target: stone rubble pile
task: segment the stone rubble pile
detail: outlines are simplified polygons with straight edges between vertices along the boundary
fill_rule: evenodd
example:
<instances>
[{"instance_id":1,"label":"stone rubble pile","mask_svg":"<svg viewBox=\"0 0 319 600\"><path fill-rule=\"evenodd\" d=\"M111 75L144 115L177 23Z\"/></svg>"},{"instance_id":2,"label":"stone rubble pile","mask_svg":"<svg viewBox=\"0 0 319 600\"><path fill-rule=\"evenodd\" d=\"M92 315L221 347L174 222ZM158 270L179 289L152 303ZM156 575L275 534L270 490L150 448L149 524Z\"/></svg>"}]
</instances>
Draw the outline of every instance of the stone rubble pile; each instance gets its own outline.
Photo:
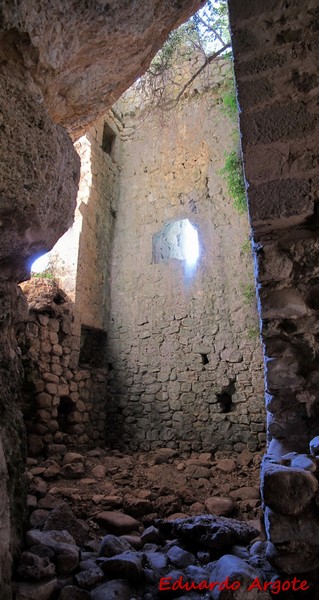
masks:
<instances>
[{"instance_id":1,"label":"stone rubble pile","mask_svg":"<svg viewBox=\"0 0 319 600\"><path fill-rule=\"evenodd\" d=\"M89 451L85 455L78 452L69 452L66 446L59 444L51 444L49 448L50 453L46 459L28 457L28 468L29 488L28 503L31 514L30 521L32 526L39 526L48 515L46 511L52 508L48 497L57 500L70 502L77 517L84 518L92 517L103 511L121 510L138 519L146 526L158 518L166 517L176 513L180 516L192 516L206 512L222 516L233 516L246 519L259 520L261 505L259 486L259 456L253 456L247 449L235 458L212 457L211 453L194 453L182 456L170 448L160 448L155 452L139 453L128 456L116 451L97 449Z\"/></svg>"},{"instance_id":2,"label":"stone rubble pile","mask_svg":"<svg viewBox=\"0 0 319 600\"><path fill-rule=\"evenodd\" d=\"M156 526L142 527L139 521L126 514L114 511L103 512L95 517L105 533L101 540L82 520L77 519L69 507L60 501L47 498L43 505L51 508L41 527L30 529L26 534L26 548L21 554L13 585L15 600L151 600L175 597L191 599L208 598L219 600L228 598L229 591L215 588L211 591L188 591L186 595L182 588L188 581L196 584L228 581L229 585L235 581L240 582L240 590L232 592L234 598L242 598L242 589L246 589L256 579L269 581L277 575L265 558L266 544L259 539L259 532L253 525L233 519L209 515L205 515L173 520L158 520ZM269 598L269 594L254 590L249 594L252 599ZM175 582L179 582L179 589L174 591L169 589Z\"/></svg>"},{"instance_id":3,"label":"stone rubble pile","mask_svg":"<svg viewBox=\"0 0 319 600\"><path fill-rule=\"evenodd\" d=\"M246 450L234 459L208 453L181 455L171 448L160 448L154 452L124 455L117 451L97 449L89 451L85 455L69 450L63 444L50 444L48 458L27 458L29 486L27 501L29 512L29 524L24 547L15 570L13 587L15 600L150 600L162 597L185 597L183 590L168 591L159 589L161 578L168 577L171 584L176 580L200 582L213 579L222 567L223 578L242 571L265 576L265 545L259 538L260 496L258 486L258 458ZM187 598L197 600L199 591L187 591ZM225 517L229 515L249 519L245 522ZM201 591L200 598L209 598L210 591ZM216 598L223 599L222 589Z\"/></svg>"}]
</instances>

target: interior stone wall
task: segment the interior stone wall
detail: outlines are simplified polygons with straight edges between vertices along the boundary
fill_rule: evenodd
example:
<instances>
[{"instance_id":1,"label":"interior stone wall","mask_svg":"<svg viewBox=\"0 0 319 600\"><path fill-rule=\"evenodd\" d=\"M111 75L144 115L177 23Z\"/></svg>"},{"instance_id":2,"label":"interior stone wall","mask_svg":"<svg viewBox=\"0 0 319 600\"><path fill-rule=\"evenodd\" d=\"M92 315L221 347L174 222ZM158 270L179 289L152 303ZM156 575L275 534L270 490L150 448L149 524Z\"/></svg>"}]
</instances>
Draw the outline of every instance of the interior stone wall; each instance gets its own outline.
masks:
<instances>
[{"instance_id":1,"label":"interior stone wall","mask_svg":"<svg viewBox=\"0 0 319 600\"><path fill-rule=\"evenodd\" d=\"M150 119L132 109L132 94L128 98L124 119L121 184L115 224L111 277L111 307L108 331L108 361L111 401L108 405L107 443L131 449L147 449L164 445L185 450L208 450L239 451L246 447L254 451L265 443L265 421L263 391L262 359L258 330L258 320L254 297L246 299L253 286L253 265L247 245L249 230L246 216L241 216L236 212L226 191L226 185L219 172L224 162L224 152L233 147L232 124L220 109L220 91L230 73L230 63L219 61L193 87L177 108L160 116L153 113ZM188 272L184 261L173 259L155 264L152 260L152 240L169 221L186 218L197 228L200 244L200 256L196 269ZM229 394L229 407L226 400L223 394Z\"/></svg>"},{"instance_id":2,"label":"interior stone wall","mask_svg":"<svg viewBox=\"0 0 319 600\"><path fill-rule=\"evenodd\" d=\"M243 152L248 190L250 216L253 232L264 349L269 450L264 462L262 488L265 507L266 528L269 541L269 555L278 567L289 573L309 571L319 566L319 555L317 538L318 516L318 474L316 469L317 443L311 439L319 433L318 290L318 157L319 139L318 116L318 60L319 36L317 3L298 0L273 2L230 0L230 6Z\"/></svg>"},{"instance_id":3,"label":"interior stone wall","mask_svg":"<svg viewBox=\"0 0 319 600\"><path fill-rule=\"evenodd\" d=\"M6 600L12 597L9 584L11 557L21 536L24 507L24 433L20 408L22 375L21 364L15 334L15 323L22 317L20 306L23 302L15 283L27 278L32 260L43 251L48 251L72 223L79 173L79 160L64 127L78 135L113 103L135 78L143 73L171 30L198 8L201 3L187 0L182 3L160 2L149 3L145 12L145 2L118 2L112 6L107 2L73 2L57 0L41 2L41 8L28 0L17 3L4 1L0 7L0 49L1 53L0 128L1 163L0 238L0 336L3 343L0 350L1 428L0 432L6 463L2 465L1 491L2 525L0 544L0 565L1 597ZM7 513L10 506L11 524Z\"/></svg>"},{"instance_id":4,"label":"interior stone wall","mask_svg":"<svg viewBox=\"0 0 319 600\"><path fill-rule=\"evenodd\" d=\"M111 110L91 127L88 132L74 144L81 161L81 168L79 188L73 225L58 242L48 256L50 270L59 284L76 306L82 325L106 331L109 315L110 283L110 257L119 187L121 156L121 134L123 127L120 116L115 110ZM105 126L114 136L110 154L103 150L103 134Z\"/></svg>"},{"instance_id":5,"label":"interior stone wall","mask_svg":"<svg viewBox=\"0 0 319 600\"><path fill-rule=\"evenodd\" d=\"M90 362L85 362L87 353L83 352L83 344L88 342L81 337L81 323L78 312L73 303L59 287L54 280L33 278L22 286L28 301L29 310L28 316L19 327L19 341L24 371L22 406L27 434L28 456L34 456L40 454L48 456L59 453L63 445L69 448L88 447L103 445L105 437L105 406L107 402L106 373L104 366L104 353L99 347L100 361L97 360L97 352Z\"/></svg>"}]
</instances>

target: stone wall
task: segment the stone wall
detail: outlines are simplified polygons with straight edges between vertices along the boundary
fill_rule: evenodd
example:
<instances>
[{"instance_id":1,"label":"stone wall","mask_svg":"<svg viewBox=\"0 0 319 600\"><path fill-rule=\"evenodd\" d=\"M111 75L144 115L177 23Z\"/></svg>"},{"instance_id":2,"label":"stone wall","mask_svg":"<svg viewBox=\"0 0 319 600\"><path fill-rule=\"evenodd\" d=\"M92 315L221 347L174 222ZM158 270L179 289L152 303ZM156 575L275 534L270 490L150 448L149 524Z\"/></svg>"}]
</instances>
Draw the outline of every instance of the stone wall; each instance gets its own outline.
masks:
<instances>
[{"instance_id":1,"label":"stone wall","mask_svg":"<svg viewBox=\"0 0 319 600\"><path fill-rule=\"evenodd\" d=\"M231 0L230 7L233 37L243 151L248 189L250 215L253 231L264 348L265 353L266 395L268 414L269 455L265 462L262 487L266 508L266 523L270 554L277 565L287 572L305 572L319 566L319 552L315 533L318 521L317 469L309 454L309 443L319 432L318 295L318 154L319 140L318 117L318 5L308 2L271 2ZM297 508L293 503L292 495L301 499ZM308 493L300 492L308 482ZM281 497L285 501L277 503L275 497ZM316 447L311 453L319 454Z\"/></svg>"},{"instance_id":2,"label":"stone wall","mask_svg":"<svg viewBox=\"0 0 319 600\"><path fill-rule=\"evenodd\" d=\"M33 278L22 286L28 300L29 313L25 323L20 325L19 338L25 376L23 388L23 411L27 434L28 452L31 457L38 454L55 455L64 444L69 448L90 447L103 444L105 437L105 405L107 401L106 380L102 349L100 348L100 365L94 355L95 362L85 362L91 353L86 351L85 344L89 344L90 340L84 339L78 314L73 304L53 280Z\"/></svg>"},{"instance_id":3,"label":"stone wall","mask_svg":"<svg viewBox=\"0 0 319 600\"><path fill-rule=\"evenodd\" d=\"M224 182L219 172L223 165L225 150L233 148L232 125L220 109L220 92L227 77L231 77L229 63L219 62L189 90L186 98L171 112L146 118L144 114L132 111L132 94L127 100L124 122L121 185L113 245L111 283L111 316L108 331L108 364L112 400L108 406L107 444L118 444L131 449L157 447L164 444L182 450L208 450L239 451L247 446L253 451L263 445L265 437L262 361L254 294L250 297L253 284L253 267L247 244L249 230L246 216L238 216L226 191ZM174 258L158 263L158 254L165 254L160 243L156 252L151 243L166 226L166 249L170 251L173 233L167 233L169 222L187 218L198 229L200 256L196 268L188 270L185 261Z\"/></svg>"},{"instance_id":4,"label":"stone wall","mask_svg":"<svg viewBox=\"0 0 319 600\"><path fill-rule=\"evenodd\" d=\"M110 257L114 223L118 195L121 157L121 134L123 127L119 114L115 110L111 110L97 122L89 131L74 144L81 160L81 174L74 223L49 254L49 264L55 278L71 300L75 301L82 325L106 331L109 314L110 283ZM109 139L110 148L105 146Z\"/></svg>"},{"instance_id":5,"label":"stone wall","mask_svg":"<svg viewBox=\"0 0 319 600\"><path fill-rule=\"evenodd\" d=\"M15 284L28 276L32 260L43 251L48 251L71 224L74 210L79 171L79 160L63 127L76 132L85 131L89 123L110 106L139 74L143 73L172 28L188 17L200 4L189 0L182 3L160 2L149 3L145 12L145 2L118 2L112 7L109 2L77 3L58 0L42 2L40 9L28 0L22 0L19 5L8 2L1 3L0 10L1 85L0 98L1 181L0 234L0 335L3 345L0 356L1 426L0 434L7 464L2 464L1 492L2 524L0 547L1 584L0 595L5 600L12 597L7 583L10 576L11 553L21 535L24 505L23 480L24 459L22 418L19 409L22 375L15 334L15 323L20 317L21 296ZM8 504L11 512L11 531L9 525Z\"/></svg>"},{"instance_id":6,"label":"stone wall","mask_svg":"<svg viewBox=\"0 0 319 600\"><path fill-rule=\"evenodd\" d=\"M26 512L25 500L26 488L26 480L24 470L24 462L26 454L26 443L24 426L20 403L21 388L23 377L23 372L20 354L15 335L18 322L27 317L27 307L25 299L19 288L12 282L1 282L0 287L0 383L1 387L0 404L0 469L1 477L0 500L0 598L6 600L11 600L10 587L12 556L17 552L22 534Z\"/></svg>"}]
</instances>

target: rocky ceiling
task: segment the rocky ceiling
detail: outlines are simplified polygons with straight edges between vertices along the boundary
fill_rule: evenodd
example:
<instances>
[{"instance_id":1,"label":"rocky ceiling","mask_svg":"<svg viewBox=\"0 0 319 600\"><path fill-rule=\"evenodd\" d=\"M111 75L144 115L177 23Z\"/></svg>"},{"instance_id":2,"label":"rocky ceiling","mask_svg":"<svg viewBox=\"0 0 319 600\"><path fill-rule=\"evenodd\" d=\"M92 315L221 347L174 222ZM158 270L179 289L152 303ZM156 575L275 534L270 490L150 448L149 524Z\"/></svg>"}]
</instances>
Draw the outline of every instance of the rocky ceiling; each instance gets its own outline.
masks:
<instances>
[{"instance_id":1,"label":"rocky ceiling","mask_svg":"<svg viewBox=\"0 0 319 600\"><path fill-rule=\"evenodd\" d=\"M0 102L0 157L2 168L0 180L0 273L2 278L20 281L27 278L31 262L38 255L49 250L72 223L79 177L79 159L73 148L69 134L75 140L99 116L146 70L152 58L163 43L171 30L185 20L203 4L202 0L136 0L44 0L40 3L33 0L3 0L0 6L0 74L1 79Z\"/></svg>"}]
</instances>

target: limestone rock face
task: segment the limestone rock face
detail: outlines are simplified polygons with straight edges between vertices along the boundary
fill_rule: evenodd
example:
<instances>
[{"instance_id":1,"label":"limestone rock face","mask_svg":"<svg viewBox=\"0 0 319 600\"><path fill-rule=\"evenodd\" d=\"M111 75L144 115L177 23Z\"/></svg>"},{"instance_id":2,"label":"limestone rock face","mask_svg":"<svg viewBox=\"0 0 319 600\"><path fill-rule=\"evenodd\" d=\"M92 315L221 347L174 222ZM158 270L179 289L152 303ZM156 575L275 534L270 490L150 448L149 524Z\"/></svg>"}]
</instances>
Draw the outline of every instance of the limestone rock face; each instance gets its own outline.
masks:
<instances>
[{"instance_id":1,"label":"limestone rock face","mask_svg":"<svg viewBox=\"0 0 319 600\"><path fill-rule=\"evenodd\" d=\"M46 105L53 120L66 126L71 133L78 137L92 121L117 99L147 68L152 58L165 40L170 30L177 26L203 4L203 0L151 0L146 3L140 0L133 3L126 0L95 0L91 2L64 0L44 0L41 4L41 9L31 0L22 0L18 6L6 0L0 6L0 30L14 31L14 46L25 69L30 73L42 92Z\"/></svg>"},{"instance_id":2,"label":"limestone rock face","mask_svg":"<svg viewBox=\"0 0 319 600\"><path fill-rule=\"evenodd\" d=\"M2 276L9 278L26 279L29 258L50 248L71 224L75 206L79 172L79 160L69 137L63 129L52 122L40 100L39 94L30 77L13 64L12 50L7 43L0 43L0 48L8 57L7 65L1 65L0 118L1 177L0 184L1 191L0 212L0 265Z\"/></svg>"}]
</instances>

